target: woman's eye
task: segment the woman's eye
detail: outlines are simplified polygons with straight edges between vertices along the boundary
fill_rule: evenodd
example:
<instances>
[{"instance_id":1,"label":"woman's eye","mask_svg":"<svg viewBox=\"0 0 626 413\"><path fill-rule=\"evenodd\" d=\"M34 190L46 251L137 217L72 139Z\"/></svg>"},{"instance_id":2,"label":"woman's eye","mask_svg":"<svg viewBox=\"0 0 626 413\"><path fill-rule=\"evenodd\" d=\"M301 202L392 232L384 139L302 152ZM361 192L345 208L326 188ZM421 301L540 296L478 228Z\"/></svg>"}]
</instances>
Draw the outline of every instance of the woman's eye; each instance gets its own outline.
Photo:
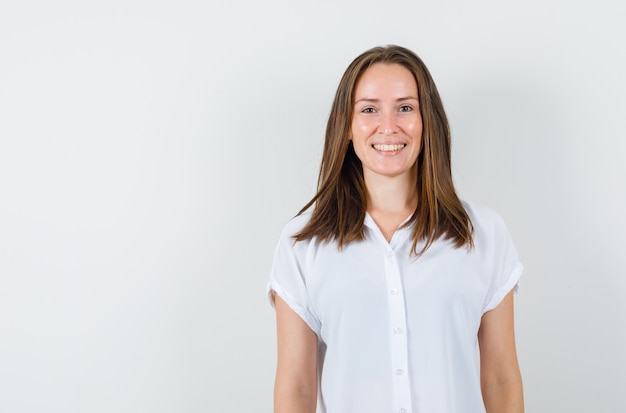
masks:
<instances>
[{"instance_id":1,"label":"woman's eye","mask_svg":"<svg viewBox=\"0 0 626 413\"><path fill-rule=\"evenodd\" d=\"M375 109L370 107L366 108L365 107L362 111L362 113L375 113Z\"/></svg>"},{"instance_id":2,"label":"woman's eye","mask_svg":"<svg viewBox=\"0 0 626 413\"><path fill-rule=\"evenodd\" d=\"M400 107L400 111L403 112L408 112L412 110L412 107L407 105L404 105Z\"/></svg>"}]
</instances>

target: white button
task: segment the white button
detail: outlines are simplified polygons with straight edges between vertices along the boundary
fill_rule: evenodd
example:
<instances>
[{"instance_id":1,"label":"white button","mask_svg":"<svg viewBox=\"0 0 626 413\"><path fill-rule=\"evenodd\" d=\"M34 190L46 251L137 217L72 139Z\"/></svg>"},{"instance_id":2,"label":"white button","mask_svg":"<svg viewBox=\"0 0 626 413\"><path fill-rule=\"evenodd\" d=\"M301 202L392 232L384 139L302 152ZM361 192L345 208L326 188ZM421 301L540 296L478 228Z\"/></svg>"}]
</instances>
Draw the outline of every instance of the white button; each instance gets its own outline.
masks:
<instances>
[{"instance_id":1,"label":"white button","mask_svg":"<svg viewBox=\"0 0 626 413\"><path fill-rule=\"evenodd\" d=\"M402 369L397 369L396 371L396 375L402 375L404 374L404 370Z\"/></svg>"},{"instance_id":2,"label":"white button","mask_svg":"<svg viewBox=\"0 0 626 413\"><path fill-rule=\"evenodd\" d=\"M398 289L394 288L390 290L390 293L393 295L397 295L398 293Z\"/></svg>"},{"instance_id":3,"label":"white button","mask_svg":"<svg viewBox=\"0 0 626 413\"><path fill-rule=\"evenodd\" d=\"M406 409L402 408L399 410L399 413L406 413Z\"/></svg>"},{"instance_id":4,"label":"white button","mask_svg":"<svg viewBox=\"0 0 626 413\"><path fill-rule=\"evenodd\" d=\"M401 327L397 327L394 329L394 333L397 334L401 334L403 333L403 329Z\"/></svg>"},{"instance_id":5,"label":"white button","mask_svg":"<svg viewBox=\"0 0 626 413\"><path fill-rule=\"evenodd\" d=\"M393 255L393 251L392 250L388 250L387 252L387 256L390 257Z\"/></svg>"}]
</instances>

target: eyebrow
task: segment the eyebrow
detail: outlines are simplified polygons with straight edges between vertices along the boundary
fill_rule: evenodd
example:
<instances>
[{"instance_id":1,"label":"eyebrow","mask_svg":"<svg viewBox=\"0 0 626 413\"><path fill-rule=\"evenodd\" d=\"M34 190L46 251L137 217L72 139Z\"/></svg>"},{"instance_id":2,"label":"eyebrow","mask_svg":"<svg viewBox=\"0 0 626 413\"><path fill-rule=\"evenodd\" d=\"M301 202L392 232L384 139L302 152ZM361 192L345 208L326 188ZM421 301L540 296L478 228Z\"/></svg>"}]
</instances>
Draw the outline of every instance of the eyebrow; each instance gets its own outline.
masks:
<instances>
[{"instance_id":1,"label":"eyebrow","mask_svg":"<svg viewBox=\"0 0 626 413\"><path fill-rule=\"evenodd\" d=\"M372 103L380 102L380 99L368 98L363 98L356 101L355 100L355 104L362 102L374 102ZM407 97L403 97L396 99L396 102L404 101L409 100L418 100L418 98L413 96L405 96Z\"/></svg>"}]
</instances>

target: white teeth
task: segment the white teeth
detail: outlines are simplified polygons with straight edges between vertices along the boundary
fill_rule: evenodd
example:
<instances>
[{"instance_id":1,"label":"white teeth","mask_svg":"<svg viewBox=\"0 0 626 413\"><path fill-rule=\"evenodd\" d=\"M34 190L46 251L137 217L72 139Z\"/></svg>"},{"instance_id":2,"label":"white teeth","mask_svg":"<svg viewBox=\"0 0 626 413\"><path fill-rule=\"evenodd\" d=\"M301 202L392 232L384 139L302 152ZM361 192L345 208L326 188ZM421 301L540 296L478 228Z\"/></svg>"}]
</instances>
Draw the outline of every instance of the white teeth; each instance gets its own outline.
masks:
<instances>
[{"instance_id":1,"label":"white teeth","mask_svg":"<svg viewBox=\"0 0 626 413\"><path fill-rule=\"evenodd\" d=\"M403 144L374 144L373 146L375 150L387 152L397 151L405 147L407 145Z\"/></svg>"}]
</instances>

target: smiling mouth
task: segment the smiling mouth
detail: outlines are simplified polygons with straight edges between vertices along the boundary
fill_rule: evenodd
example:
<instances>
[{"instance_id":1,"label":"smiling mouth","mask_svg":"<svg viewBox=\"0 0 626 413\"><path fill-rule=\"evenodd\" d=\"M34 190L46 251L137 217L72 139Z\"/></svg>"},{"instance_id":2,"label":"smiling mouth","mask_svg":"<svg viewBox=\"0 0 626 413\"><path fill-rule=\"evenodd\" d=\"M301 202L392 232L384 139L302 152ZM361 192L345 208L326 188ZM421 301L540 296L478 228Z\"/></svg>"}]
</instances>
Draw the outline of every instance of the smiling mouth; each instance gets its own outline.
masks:
<instances>
[{"instance_id":1,"label":"smiling mouth","mask_svg":"<svg viewBox=\"0 0 626 413\"><path fill-rule=\"evenodd\" d=\"M375 144L371 146L375 149L375 150L383 152L393 152L398 151L402 149L407 145L405 144Z\"/></svg>"}]
</instances>

